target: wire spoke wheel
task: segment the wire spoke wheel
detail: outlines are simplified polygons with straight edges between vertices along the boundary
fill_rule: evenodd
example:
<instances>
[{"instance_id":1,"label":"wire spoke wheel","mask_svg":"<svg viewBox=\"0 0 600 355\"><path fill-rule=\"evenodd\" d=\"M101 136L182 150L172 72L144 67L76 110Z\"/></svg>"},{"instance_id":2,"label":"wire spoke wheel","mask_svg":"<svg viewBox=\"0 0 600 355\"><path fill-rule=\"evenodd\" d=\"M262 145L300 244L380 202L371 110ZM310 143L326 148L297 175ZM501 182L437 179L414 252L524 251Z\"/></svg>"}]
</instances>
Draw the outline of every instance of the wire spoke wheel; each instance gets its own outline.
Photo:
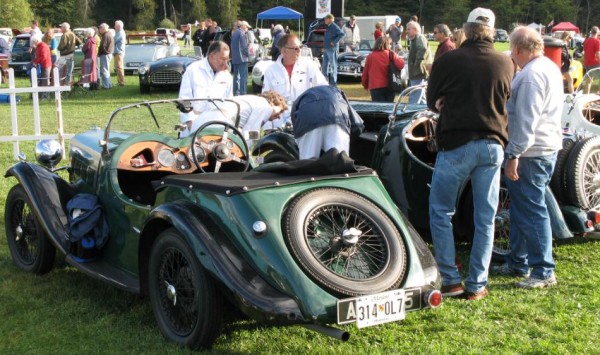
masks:
<instances>
[{"instance_id":1,"label":"wire spoke wheel","mask_svg":"<svg viewBox=\"0 0 600 355\"><path fill-rule=\"evenodd\" d=\"M21 185L16 185L8 193L5 209L5 228L8 245L15 265L22 270L39 274L44 274L50 271L53 267L56 251L48 238L44 233L41 226L31 208L31 203L28 196Z\"/></svg>"},{"instance_id":2,"label":"wire spoke wheel","mask_svg":"<svg viewBox=\"0 0 600 355\"><path fill-rule=\"evenodd\" d=\"M396 227L380 209L370 201L356 194L345 190L332 188L324 188L310 191L296 198L291 204L286 214L285 227L285 237L291 252L301 268L316 282L324 288L336 294L351 296L379 292L398 287L406 270L406 249L404 240Z\"/></svg>"},{"instance_id":3,"label":"wire spoke wheel","mask_svg":"<svg viewBox=\"0 0 600 355\"><path fill-rule=\"evenodd\" d=\"M499 192L499 202L496 215L494 220L495 222L495 230L493 246L493 253L495 258L503 258L509 254L511 249L510 246L510 215L509 211L510 205L510 198L508 190L505 186L501 186Z\"/></svg>"},{"instance_id":4,"label":"wire spoke wheel","mask_svg":"<svg viewBox=\"0 0 600 355\"><path fill-rule=\"evenodd\" d=\"M569 156L566 173L567 183L567 198L569 203L585 210L594 209L600 207L600 137L595 136L582 139L576 143Z\"/></svg>"},{"instance_id":5,"label":"wire spoke wheel","mask_svg":"<svg viewBox=\"0 0 600 355\"><path fill-rule=\"evenodd\" d=\"M159 235L151 250L148 274L149 286L149 293L156 320L163 335L170 340L193 349L204 347L210 347L220 332L223 316L222 298L218 292L214 280L208 275L183 237L174 229L167 229Z\"/></svg>"}]
</instances>

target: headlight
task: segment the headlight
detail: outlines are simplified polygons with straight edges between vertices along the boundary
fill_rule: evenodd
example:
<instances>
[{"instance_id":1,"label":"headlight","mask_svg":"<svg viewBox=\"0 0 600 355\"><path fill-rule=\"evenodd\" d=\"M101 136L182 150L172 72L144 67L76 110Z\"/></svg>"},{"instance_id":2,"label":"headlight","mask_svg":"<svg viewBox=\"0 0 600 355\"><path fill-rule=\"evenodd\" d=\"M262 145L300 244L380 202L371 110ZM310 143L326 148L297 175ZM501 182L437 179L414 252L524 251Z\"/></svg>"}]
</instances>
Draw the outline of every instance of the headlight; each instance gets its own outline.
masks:
<instances>
[{"instance_id":1,"label":"headlight","mask_svg":"<svg viewBox=\"0 0 600 355\"><path fill-rule=\"evenodd\" d=\"M259 68L255 66L254 67L252 73L253 76L259 77L263 75L262 70Z\"/></svg>"},{"instance_id":2,"label":"headlight","mask_svg":"<svg viewBox=\"0 0 600 355\"><path fill-rule=\"evenodd\" d=\"M142 75L146 74L146 73L148 69L149 68L145 65L141 65L138 70L139 74Z\"/></svg>"}]
</instances>

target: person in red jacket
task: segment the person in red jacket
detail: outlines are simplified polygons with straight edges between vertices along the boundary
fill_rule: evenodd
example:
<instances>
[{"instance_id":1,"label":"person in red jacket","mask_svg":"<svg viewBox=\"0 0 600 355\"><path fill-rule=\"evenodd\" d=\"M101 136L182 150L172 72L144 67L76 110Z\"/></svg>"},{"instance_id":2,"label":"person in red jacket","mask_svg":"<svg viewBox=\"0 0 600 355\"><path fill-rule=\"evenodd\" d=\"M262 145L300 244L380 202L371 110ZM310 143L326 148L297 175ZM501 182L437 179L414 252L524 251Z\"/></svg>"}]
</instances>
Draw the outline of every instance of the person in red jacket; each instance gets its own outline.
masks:
<instances>
[{"instance_id":1,"label":"person in red jacket","mask_svg":"<svg viewBox=\"0 0 600 355\"><path fill-rule=\"evenodd\" d=\"M49 46L43 42L41 37L37 35L33 35L30 40L31 44L35 49L35 56L32 62L32 70L36 70L38 64L41 68L41 71L38 77L38 86L50 86L50 74L52 66L51 53ZM47 93L43 93L42 97L47 97Z\"/></svg>"},{"instance_id":2,"label":"person in red jacket","mask_svg":"<svg viewBox=\"0 0 600 355\"><path fill-rule=\"evenodd\" d=\"M376 40L372 52L367 56L364 70L362 76L362 85L365 89L370 91L371 98L373 102L393 102L395 96L395 92L388 88L388 81L389 65L393 64L399 70L403 68L405 64L403 58L390 50L390 39L386 36L382 36Z\"/></svg>"}]
</instances>

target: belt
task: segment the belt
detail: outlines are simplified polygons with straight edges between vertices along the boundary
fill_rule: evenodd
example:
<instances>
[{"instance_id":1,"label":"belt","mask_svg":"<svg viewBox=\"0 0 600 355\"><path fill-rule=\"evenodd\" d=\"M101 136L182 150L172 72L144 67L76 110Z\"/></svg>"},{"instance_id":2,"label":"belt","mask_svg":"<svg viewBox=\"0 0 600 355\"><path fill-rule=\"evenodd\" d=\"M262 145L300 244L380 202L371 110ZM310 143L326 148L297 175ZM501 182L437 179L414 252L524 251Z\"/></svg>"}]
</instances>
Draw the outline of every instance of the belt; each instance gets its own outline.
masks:
<instances>
[{"instance_id":1,"label":"belt","mask_svg":"<svg viewBox=\"0 0 600 355\"><path fill-rule=\"evenodd\" d=\"M72 52L64 53L60 53L61 56L66 56L74 53L74 51L70 51Z\"/></svg>"}]
</instances>

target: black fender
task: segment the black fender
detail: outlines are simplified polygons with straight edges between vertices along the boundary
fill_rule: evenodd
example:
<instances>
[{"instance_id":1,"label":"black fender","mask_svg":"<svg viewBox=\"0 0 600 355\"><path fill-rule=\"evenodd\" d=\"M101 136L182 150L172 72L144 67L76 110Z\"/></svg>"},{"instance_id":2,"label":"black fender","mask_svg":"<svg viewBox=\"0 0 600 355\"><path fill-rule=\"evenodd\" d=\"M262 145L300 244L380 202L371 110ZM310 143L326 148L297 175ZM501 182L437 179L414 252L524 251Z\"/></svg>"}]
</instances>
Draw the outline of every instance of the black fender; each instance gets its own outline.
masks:
<instances>
[{"instance_id":1,"label":"black fender","mask_svg":"<svg viewBox=\"0 0 600 355\"><path fill-rule=\"evenodd\" d=\"M51 172L40 166L26 162L20 162L8 169L5 174L5 177L15 177L24 189L31 201L33 211L41 224L46 234L51 240L55 247L64 254L68 254L70 245L68 229L68 221L65 208L66 204L77 192L74 187L55 173Z\"/></svg>"},{"instance_id":2,"label":"black fender","mask_svg":"<svg viewBox=\"0 0 600 355\"><path fill-rule=\"evenodd\" d=\"M283 132L273 132L258 140L253 149L252 154L254 156L258 156L262 153L270 151L276 151L286 155L292 160L298 160L299 156L299 152L297 144L293 135Z\"/></svg>"},{"instance_id":3,"label":"black fender","mask_svg":"<svg viewBox=\"0 0 600 355\"><path fill-rule=\"evenodd\" d=\"M143 280L142 285L147 285L148 256L153 243L145 241L155 238L166 227L173 227L178 230L190 246L204 268L233 295L233 301L247 314L255 319L265 321L275 321L281 324L295 324L308 322L304 318L295 300L274 288L270 284L254 271L252 267L241 255L216 223L212 221L205 210L191 202L182 200L164 204L151 211L142 231L140 257L140 276Z\"/></svg>"}]
</instances>

